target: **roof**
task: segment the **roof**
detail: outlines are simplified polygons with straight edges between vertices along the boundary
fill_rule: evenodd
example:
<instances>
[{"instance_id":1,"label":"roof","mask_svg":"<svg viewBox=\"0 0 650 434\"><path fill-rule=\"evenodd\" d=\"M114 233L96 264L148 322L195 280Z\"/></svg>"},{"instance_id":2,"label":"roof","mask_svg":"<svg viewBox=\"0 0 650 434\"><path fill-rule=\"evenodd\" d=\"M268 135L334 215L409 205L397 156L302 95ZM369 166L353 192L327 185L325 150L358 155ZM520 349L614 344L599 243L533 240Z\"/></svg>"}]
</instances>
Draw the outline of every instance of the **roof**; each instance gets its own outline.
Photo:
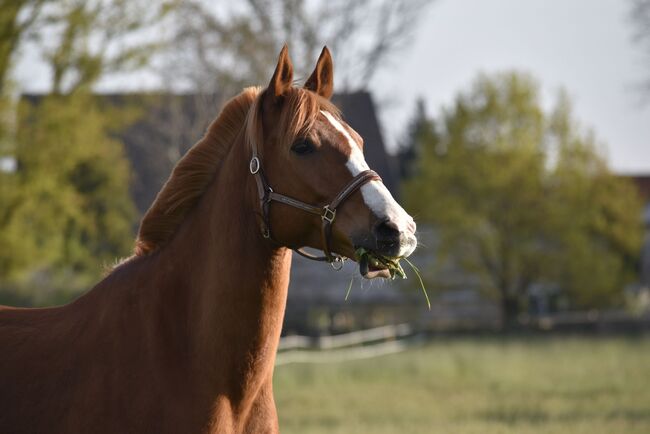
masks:
<instances>
[{"instance_id":1,"label":"roof","mask_svg":"<svg viewBox=\"0 0 650 434\"><path fill-rule=\"evenodd\" d=\"M642 198L646 201L650 201L650 174L640 174L636 175L627 175L622 177L632 180L637 187L640 193Z\"/></svg>"},{"instance_id":2,"label":"roof","mask_svg":"<svg viewBox=\"0 0 650 434\"><path fill-rule=\"evenodd\" d=\"M381 176L384 183L392 194L397 198L399 183L396 161L387 151L378 119L375 106L370 93L366 91L335 94L332 100L341 111L344 119L364 140L364 153L369 166Z\"/></svg>"}]
</instances>

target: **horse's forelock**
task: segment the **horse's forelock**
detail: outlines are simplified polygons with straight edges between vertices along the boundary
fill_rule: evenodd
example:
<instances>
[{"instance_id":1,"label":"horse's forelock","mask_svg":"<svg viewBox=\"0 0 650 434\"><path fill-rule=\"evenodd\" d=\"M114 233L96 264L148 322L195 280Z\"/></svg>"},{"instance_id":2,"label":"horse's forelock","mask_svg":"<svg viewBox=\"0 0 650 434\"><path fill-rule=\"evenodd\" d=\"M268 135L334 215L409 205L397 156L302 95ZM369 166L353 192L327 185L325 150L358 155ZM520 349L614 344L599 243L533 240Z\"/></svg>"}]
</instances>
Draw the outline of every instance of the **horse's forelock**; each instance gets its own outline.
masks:
<instances>
[{"instance_id":1,"label":"horse's forelock","mask_svg":"<svg viewBox=\"0 0 650 434\"><path fill-rule=\"evenodd\" d=\"M278 106L281 111L276 128L280 143L289 144L299 137L305 136L314 125L321 110L327 111L340 118L340 110L328 100L306 89L294 87L285 95L282 104ZM246 130L249 143L256 142L259 154L263 154L264 133L262 125L261 114L263 104L264 92L260 92L249 113Z\"/></svg>"}]
</instances>

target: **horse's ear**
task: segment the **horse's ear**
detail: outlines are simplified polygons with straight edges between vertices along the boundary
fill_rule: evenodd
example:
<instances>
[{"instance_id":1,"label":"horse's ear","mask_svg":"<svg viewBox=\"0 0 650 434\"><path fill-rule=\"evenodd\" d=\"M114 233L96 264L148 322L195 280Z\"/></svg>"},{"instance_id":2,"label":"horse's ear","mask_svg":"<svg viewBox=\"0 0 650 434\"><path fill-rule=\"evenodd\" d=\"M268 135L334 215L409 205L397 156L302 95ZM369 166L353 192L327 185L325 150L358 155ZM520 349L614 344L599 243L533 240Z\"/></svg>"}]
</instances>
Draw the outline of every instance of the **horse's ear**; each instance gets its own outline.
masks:
<instances>
[{"instance_id":1,"label":"horse's ear","mask_svg":"<svg viewBox=\"0 0 650 434\"><path fill-rule=\"evenodd\" d=\"M292 85L293 75L293 66L289 56L287 44L285 44L281 50L276 68L271 80L268 88L271 94L276 97L286 94Z\"/></svg>"},{"instance_id":2,"label":"horse's ear","mask_svg":"<svg viewBox=\"0 0 650 434\"><path fill-rule=\"evenodd\" d=\"M333 92L333 62L330 52L325 45L321 53L314 71L304 85L305 88L310 90L325 98L329 99Z\"/></svg>"}]
</instances>

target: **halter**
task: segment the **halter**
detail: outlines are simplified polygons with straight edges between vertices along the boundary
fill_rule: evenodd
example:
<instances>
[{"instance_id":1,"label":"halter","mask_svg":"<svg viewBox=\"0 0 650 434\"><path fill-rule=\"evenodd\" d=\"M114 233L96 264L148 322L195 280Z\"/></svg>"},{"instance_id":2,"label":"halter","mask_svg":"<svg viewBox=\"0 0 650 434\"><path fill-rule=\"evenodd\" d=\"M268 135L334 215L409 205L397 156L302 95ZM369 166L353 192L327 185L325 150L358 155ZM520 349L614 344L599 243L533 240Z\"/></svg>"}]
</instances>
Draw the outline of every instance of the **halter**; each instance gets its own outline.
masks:
<instances>
[{"instance_id":1,"label":"halter","mask_svg":"<svg viewBox=\"0 0 650 434\"><path fill-rule=\"evenodd\" d=\"M249 163L249 170L256 182L261 212L261 223L260 227L263 238L275 241L271 235L270 222L270 203L275 201L321 217L321 237L324 256L311 255L300 248L291 248L296 252L306 258L317 261L325 261L331 264L333 268L337 270L341 269L346 257L334 254L330 251L329 240L331 235L332 227L336 217L337 208L356 191L365 184L374 180L382 181L380 177L374 170L366 170L353 177L340 191L329 204L322 206L315 206L273 191L263 173L260 160L258 156L256 143L252 139L252 157Z\"/></svg>"}]
</instances>

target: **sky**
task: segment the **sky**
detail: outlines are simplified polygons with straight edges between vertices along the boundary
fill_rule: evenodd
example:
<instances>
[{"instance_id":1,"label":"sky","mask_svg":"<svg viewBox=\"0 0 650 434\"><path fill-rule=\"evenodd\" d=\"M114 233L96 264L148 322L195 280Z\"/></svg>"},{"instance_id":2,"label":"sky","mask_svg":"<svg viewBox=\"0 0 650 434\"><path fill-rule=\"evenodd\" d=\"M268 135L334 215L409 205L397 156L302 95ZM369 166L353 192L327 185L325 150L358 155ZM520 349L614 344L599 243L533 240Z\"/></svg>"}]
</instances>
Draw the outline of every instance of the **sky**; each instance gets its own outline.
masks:
<instances>
[{"instance_id":1,"label":"sky","mask_svg":"<svg viewBox=\"0 0 650 434\"><path fill-rule=\"evenodd\" d=\"M479 72L489 73L510 70L520 70L531 74L541 83L544 106L551 107L558 89L565 88L574 103L574 114L583 127L592 129L601 143L613 169L620 173L650 173L650 103L641 105L637 85L650 71L650 67L645 70L641 49L633 44L628 0L435 0L424 12L408 47L397 53L372 82L371 90L379 106L386 142L392 148L404 134L408 120L413 113L415 98L424 97L430 115L439 115L441 107L450 106L457 93L468 89ZM47 77L37 66L36 53L26 53L15 72L27 90L37 90Z\"/></svg>"},{"instance_id":2,"label":"sky","mask_svg":"<svg viewBox=\"0 0 650 434\"><path fill-rule=\"evenodd\" d=\"M632 43L632 28L629 18L629 0L437 0L431 5L422 18L411 44L395 63L379 74L373 86L382 114L386 138L394 144L403 133L405 124L414 111L414 100L419 96L424 98L430 115L440 114L440 107L450 106L458 92L467 90L480 71L488 73L515 69L531 73L541 84L544 107L552 107L554 96L561 87L567 90L574 104L574 114L582 127L592 129L605 147L604 151L614 170L620 173L650 173L650 102L644 106L640 102L638 84L650 69L645 69L640 48Z\"/></svg>"}]
</instances>

